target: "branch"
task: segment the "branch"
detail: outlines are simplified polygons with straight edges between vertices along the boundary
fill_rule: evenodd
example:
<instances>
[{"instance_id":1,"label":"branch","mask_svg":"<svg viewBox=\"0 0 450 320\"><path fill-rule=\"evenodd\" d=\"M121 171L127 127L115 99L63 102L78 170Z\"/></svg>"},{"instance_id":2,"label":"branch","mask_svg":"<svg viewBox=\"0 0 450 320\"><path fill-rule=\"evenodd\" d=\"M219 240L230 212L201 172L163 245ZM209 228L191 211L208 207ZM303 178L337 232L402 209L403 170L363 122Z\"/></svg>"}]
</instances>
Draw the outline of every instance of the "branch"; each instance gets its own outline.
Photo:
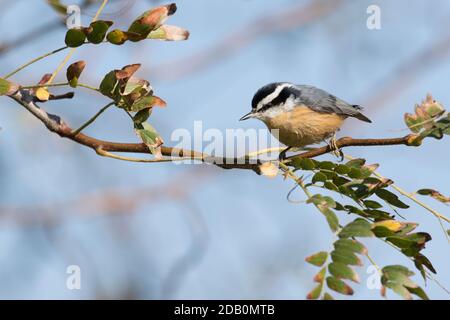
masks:
<instances>
[{"instance_id":1,"label":"branch","mask_svg":"<svg viewBox=\"0 0 450 320\"><path fill-rule=\"evenodd\" d=\"M61 137L69 139L77 143L93 149L98 155L104 155L109 152L150 154L148 147L143 143L125 143L100 140L82 133L73 134L73 129L62 119L59 116L48 113L37 105L34 101L34 97L26 90L21 89L9 97L21 105L38 119L46 126L48 130L57 134ZM161 154L166 157L161 161L195 160L215 165L224 169L243 169L252 170L258 174L261 174L261 161L247 158L236 158L214 157L204 153L190 150L161 146ZM410 134L403 137L382 139L355 139L348 137L344 137L336 141L337 148L341 148L353 146L379 146L396 145L417 146L416 141L417 135ZM324 146L286 158L290 160L297 158L313 158L333 151L330 146Z\"/></svg>"},{"instance_id":2,"label":"branch","mask_svg":"<svg viewBox=\"0 0 450 320\"><path fill-rule=\"evenodd\" d=\"M371 139L356 139L349 137L343 137L336 141L336 146L340 149L345 147L358 146L385 146L396 145L417 146L416 140L417 142L418 135L414 134L409 134L403 137L393 138ZM313 158L333 151L333 148L329 145L317 148L302 153L288 157L286 158L290 160L297 158Z\"/></svg>"}]
</instances>

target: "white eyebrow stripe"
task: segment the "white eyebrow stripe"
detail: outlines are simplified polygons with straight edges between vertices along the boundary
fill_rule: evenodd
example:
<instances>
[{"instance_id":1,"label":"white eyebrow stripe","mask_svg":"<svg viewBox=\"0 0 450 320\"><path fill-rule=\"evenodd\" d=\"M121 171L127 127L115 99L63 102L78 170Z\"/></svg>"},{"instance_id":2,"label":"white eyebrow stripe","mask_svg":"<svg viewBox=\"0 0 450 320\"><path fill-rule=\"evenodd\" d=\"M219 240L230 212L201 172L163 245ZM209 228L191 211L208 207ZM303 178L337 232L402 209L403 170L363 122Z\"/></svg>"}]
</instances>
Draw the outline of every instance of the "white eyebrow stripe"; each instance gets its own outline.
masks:
<instances>
[{"instance_id":1,"label":"white eyebrow stripe","mask_svg":"<svg viewBox=\"0 0 450 320\"><path fill-rule=\"evenodd\" d=\"M256 108L257 112L259 110L265 105L269 103L273 100L280 94L283 89L288 87L292 87L292 84L287 83L277 87L274 91L259 102Z\"/></svg>"}]
</instances>

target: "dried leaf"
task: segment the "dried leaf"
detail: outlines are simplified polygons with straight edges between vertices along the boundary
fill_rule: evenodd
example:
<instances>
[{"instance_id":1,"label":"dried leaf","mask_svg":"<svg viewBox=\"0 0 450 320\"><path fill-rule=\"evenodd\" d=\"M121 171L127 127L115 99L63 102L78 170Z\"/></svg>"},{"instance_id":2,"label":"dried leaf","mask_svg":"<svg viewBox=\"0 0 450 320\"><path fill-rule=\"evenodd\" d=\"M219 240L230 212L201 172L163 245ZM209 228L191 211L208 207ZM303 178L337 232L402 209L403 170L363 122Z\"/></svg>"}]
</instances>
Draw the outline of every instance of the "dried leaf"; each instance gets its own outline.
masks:
<instances>
[{"instance_id":1,"label":"dried leaf","mask_svg":"<svg viewBox=\"0 0 450 320\"><path fill-rule=\"evenodd\" d=\"M167 25L163 25L157 29L152 31L148 34L147 39L163 40L170 41L183 41L188 39L190 34L188 31L182 28L175 26Z\"/></svg>"},{"instance_id":2,"label":"dried leaf","mask_svg":"<svg viewBox=\"0 0 450 320\"><path fill-rule=\"evenodd\" d=\"M162 6L149 10L145 12L132 23L128 30L128 32L136 33L140 35L141 39L145 39L149 34L152 31L158 28L166 21L168 17L176 12L177 8L175 3L170 4Z\"/></svg>"},{"instance_id":3,"label":"dried leaf","mask_svg":"<svg viewBox=\"0 0 450 320\"><path fill-rule=\"evenodd\" d=\"M269 178L273 178L276 177L279 171L279 169L274 163L270 162L265 162L259 166L260 174Z\"/></svg>"},{"instance_id":4,"label":"dried leaf","mask_svg":"<svg viewBox=\"0 0 450 320\"><path fill-rule=\"evenodd\" d=\"M66 76L70 86L74 88L77 87L78 81L78 80L86 65L86 62L81 60L74 63L69 66L66 73Z\"/></svg>"},{"instance_id":5,"label":"dried leaf","mask_svg":"<svg viewBox=\"0 0 450 320\"><path fill-rule=\"evenodd\" d=\"M418 194L423 195L431 196L433 198L443 203L447 203L446 204L450 202L450 197L447 197L443 195L443 194L436 190L430 189L421 189L417 191Z\"/></svg>"}]
</instances>

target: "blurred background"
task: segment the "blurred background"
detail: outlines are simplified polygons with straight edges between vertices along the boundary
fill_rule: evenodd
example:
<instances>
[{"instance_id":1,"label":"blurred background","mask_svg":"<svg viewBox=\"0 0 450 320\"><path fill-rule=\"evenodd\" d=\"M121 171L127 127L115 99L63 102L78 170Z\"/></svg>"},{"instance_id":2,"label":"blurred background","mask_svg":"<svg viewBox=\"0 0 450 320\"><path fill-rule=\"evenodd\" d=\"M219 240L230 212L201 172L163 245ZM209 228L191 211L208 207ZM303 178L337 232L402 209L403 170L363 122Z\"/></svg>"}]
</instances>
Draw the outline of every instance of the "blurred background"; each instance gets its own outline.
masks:
<instances>
[{"instance_id":1,"label":"blurred background","mask_svg":"<svg viewBox=\"0 0 450 320\"><path fill-rule=\"evenodd\" d=\"M329 248L333 238L323 217L311 206L288 202L286 196L294 184L279 177L272 179L257 176L251 171L225 170L205 165L137 164L99 157L91 150L48 132L43 125L13 101L3 97L0 102L0 299L133 299L303 299L313 287L312 278L317 270L303 261L307 255ZM171 132L178 128L193 130L193 121L202 120L204 128L265 128L259 121L237 122L239 118L250 110L250 100L258 88L269 82L284 81L318 86L352 103L364 105L372 125L350 119L340 134L364 138L400 136L406 134L403 116L430 93L445 106L450 106L449 76L450 72L450 2L444 0L352 1L261 0L195 1L179 0L177 13L168 22L190 30L192 38L184 42L149 41L116 46L84 46L76 50L72 61L86 60L88 64L82 81L97 86L106 72L131 63L143 63L139 76L151 81L156 94L167 101L168 108L154 110L151 120L169 146ZM65 25L44 0L0 0L0 69L2 75L35 57L64 45ZM420 148L392 147L348 148L347 153L381 165L379 172L410 192L423 188L434 188L448 195L450 191L448 170L449 140L429 140ZM449 246L436 218L406 199L411 208L402 212L406 220L420 223L419 231L426 231L434 235L425 252L438 271L437 279L445 287L450 287ZM75 127L92 115L106 102L105 97L77 89L76 99L46 103L46 110L60 115ZM127 115L112 108L85 132L104 140L138 142ZM117 27L127 27L140 13L162 2L143 0L111 0L100 17L105 20L114 20ZM17 84L35 84L45 72L50 74L65 56L64 52L34 64L12 78ZM364 240L372 256L380 265L403 264L414 270L410 261L380 241ZM368 262L357 270L362 279L351 299L381 299L379 291L366 287ZM377 4L381 10L381 30L369 30L366 25L368 5ZM68 265L78 265L81 269L81 290L67 290ZM428 280L425 290L432 299L449 299L448 293L434 282ZM102 1L88 1L82 10L84 26L89 23ZM447 216L449 208L433 200L423 200ZM296 191L291 198L303 200L302 194ZM423 287L423 280L417 275L414 279ZM58 79L66 79L62 71Z\"/></svg>"}]
</instances>

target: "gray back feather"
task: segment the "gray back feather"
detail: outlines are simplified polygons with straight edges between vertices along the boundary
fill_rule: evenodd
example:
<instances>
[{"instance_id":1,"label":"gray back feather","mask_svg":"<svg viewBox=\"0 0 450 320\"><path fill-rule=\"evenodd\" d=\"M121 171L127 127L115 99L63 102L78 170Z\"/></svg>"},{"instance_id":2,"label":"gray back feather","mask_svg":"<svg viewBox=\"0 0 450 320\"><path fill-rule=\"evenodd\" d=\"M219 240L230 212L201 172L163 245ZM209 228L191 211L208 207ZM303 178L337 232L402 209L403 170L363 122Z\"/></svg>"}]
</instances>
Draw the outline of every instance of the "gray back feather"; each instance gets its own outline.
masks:
<instances>
[{"instance_id":1,"label":"gray back feather","mask_svg":"<svg viewBox=\"0 0 450 320\"><path fill-rule=\"evenodd\" d=\"M295 85L292 89L297 90L297 95L299 103L303 104L309 108L315 111L325 113L335 113L347 117L355 117L363 121L372 122L360 112L363 108L359 106L350 104L323 90L313 86L305 85Z\"/></svg>"}]
</instances>

